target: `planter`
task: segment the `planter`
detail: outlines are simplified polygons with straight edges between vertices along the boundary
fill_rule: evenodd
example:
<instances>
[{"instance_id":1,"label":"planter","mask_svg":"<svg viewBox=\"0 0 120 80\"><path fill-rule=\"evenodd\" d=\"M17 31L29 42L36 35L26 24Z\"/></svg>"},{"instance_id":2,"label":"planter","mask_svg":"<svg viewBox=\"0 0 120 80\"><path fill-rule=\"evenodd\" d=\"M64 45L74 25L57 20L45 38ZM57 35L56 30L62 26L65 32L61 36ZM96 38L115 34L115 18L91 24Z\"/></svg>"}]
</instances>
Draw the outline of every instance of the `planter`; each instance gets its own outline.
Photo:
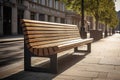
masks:
<instances>
[{"instance_id":1,"label":"planter","mask_svg":"<svg viewBox=\"0 0 120 80\"><path fill-rule=\"evenodd\" d=\"M90 30L90 38L94 38L94 42L95 41L102 39L103 37L102 31L98 30Z\"/></svg>"}]
</instances>

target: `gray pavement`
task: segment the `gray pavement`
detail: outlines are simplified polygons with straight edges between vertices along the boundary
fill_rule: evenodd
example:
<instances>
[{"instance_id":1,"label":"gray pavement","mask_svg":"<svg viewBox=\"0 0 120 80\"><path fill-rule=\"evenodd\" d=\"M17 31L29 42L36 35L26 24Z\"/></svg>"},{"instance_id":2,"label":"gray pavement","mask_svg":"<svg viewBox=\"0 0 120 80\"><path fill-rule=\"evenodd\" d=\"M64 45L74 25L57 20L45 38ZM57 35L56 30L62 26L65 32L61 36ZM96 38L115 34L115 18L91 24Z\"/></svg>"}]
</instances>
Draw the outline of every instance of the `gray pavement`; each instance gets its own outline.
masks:
<instances>
[{"instance_id":1,"label":"gray pavement","mask_svg":"<svg viewBox=\"0 0 120 80\"><path fill-rule=\"evenodd\" d=\"M0 37L0 43L11 42L18 41L22 41L24 39L23 36L24 35L13 35L15 36L10 36Z\"/></svg>"},{"instance_id":2,"label":"gray pavement","mask_svg":"<svg viewBox=\"0 0 120 80\"><path fill-rule=\"evenodd\" d=\"M8 65L10 65L16 62L23 60L23 41L15 41L11 42L8 42L0 43L0 67L4 67Z\"/></svg>"},{"instance_id":3,"label":"gray pavement","mask_svg":"<svg viewBox=\"0 0 120 80\"><path fill-rule=\"evenodd\" d=\"M13 64L5 66L0 68L0 78L4 80L28 80L26 79L33 80L120 80L120 34L115 34L112 36L110 36L106 38L100 40L96 42L92 43L92 52L84 56L83 53L70 54L73 53L73 49L63 52L57 56L59 56L59 61L58 59L59 65L58 63L59 73L57 74L44 73L38 72L29 72L23 71L23 60L21 60L15 63L15 61ZM35 58L32 63L34 64L32 65L41 65L42 62L48 61L47 59L39 58ZM87 46L83 46L78 48L83 49Z\"/></svg>"}]
</instances>

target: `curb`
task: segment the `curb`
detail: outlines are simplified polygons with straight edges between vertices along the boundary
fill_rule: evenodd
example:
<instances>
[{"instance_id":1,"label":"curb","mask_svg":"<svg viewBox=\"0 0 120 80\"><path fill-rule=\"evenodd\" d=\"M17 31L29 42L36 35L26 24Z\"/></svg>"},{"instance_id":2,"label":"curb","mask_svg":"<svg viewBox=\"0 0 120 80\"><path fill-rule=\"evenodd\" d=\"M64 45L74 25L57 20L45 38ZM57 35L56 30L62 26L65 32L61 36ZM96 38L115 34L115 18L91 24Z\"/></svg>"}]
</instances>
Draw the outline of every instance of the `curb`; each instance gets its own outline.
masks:
<instances>
[{"instance_id":1,"label":"curb","mask_svg":"<svg viewBox=\"0 0 120 80\"><path fill-rule=\"evenodd\" d=\"M23 38L9 38L7 39L2 39L1 38L0 43L10 42L19 41L23 41L25 39Z\"/></svg>"}]
</instances>

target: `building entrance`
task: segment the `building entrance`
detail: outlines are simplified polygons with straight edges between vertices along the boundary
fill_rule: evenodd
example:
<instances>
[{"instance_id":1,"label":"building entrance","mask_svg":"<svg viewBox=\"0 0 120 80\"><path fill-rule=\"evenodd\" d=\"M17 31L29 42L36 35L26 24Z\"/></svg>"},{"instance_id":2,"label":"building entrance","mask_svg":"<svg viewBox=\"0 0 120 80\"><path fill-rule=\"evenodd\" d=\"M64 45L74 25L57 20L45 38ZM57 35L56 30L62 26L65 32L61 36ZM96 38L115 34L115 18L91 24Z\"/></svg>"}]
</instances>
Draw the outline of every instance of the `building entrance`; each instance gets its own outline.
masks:
<instances>
[{"instance_id":1,"label":"building entrance","mask_svg":"<svg viewBox=\"0 0 120 80\"><path fill-rule=\"evenodd\" d=\"M22 10L18 9L18 16L17 14L18 18L18 34L23 34L23 31L21 26L20 19L23 19L24 15L24 10Z\"/></svg>"},{"instance_id":2,"label":"building entrance","mask_svg":"<svg viewBox=\"0 0 120 80\"><path fill-rule=\"evenodd\" d=\"M12 21L11 23L12 19L11 21L12 12L12 8L7 6L4 6L3 9L3 34L6 35L11 35L12 33L12 32L11 29L12 31L11 25Z\"/></svg>"}]
</instances>

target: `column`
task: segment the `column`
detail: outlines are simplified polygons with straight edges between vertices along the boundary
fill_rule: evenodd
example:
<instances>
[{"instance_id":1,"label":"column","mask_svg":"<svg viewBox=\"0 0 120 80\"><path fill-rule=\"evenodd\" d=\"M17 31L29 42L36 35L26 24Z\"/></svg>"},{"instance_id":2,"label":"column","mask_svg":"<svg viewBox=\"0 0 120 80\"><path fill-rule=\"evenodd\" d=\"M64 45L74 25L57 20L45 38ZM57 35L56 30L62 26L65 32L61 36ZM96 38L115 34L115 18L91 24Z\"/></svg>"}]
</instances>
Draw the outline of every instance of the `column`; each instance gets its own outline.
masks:
<instances>
[{"instance_id":1,"label":"column","mask_svg":"<svg viewBox=\"0 0 120 80\"><path fill-rule=\"evenodd\" d=\"M30 19L30 12L27 10L25 10L24 15L24 19Z\"/></svg>"},{"instance_id":2,"label":"column","mask_svg":"<svg viewBox=\"0 0 120 80\"><path fill-rule=\"evenodd\" d=\"M0 30L0 36L4 35L3 34L3 6L0 6L0 11L1 9L0 13L1 11L0 16L0 27L1 25Z\"/></svg>"},{"instance_id":3,"label":"column","mask_svg":"<svg viewBox=\"0 0 120 80\"><path fill-rule=\"evenodd\" d=\"M48 15L45 14L45 21L48 21Z\"/></svg>"},{"instance_id":4,"label":"column","mask_svg":"<svg viewBox=\"0 0 120 80\"><path fill-rule=\"evenodd\" d=\"M17 33L17 7L16 6L12 8L12 35L16 35Z\"/></svg>"},{"instance_id":5,"label":"column","mask_svg":"<svg viewBox=\"0 0 120 80\"><path fill-rule=\"evenodd\" d=\"M36 20L40 21L39 20L39 13L36 13Z\"/></svg>"},{"instance_id":6,"label":"column","mask_svg":"<svg viewBox=\"0 0 120 80\"><path fill-rule=\"evenodd\" d=\"M53 16L51 16L51 22L55 22L55 17Z\"/></svg>"},{"instance_id":7,"label":"column","mask_svg":"<svg viewBox=\"0 0 120 80\"><path fill-rule=\"evenodd\" d=\"M61 23L61 18L58 17L57 19L58 23Z\"/></svg>"},{"instance_id":8,"label":"column","mask_svg":"<svg viewBox=\"0 0 120 80\"><path fill-rule=\"evenodd\" d=\"M25 0L24 3L25 6L27 6L27 8L24 12L24 18L26 19L30 19L30 11L28 9L29 5L28 1Z\"/></svg>"}]
</instances>

